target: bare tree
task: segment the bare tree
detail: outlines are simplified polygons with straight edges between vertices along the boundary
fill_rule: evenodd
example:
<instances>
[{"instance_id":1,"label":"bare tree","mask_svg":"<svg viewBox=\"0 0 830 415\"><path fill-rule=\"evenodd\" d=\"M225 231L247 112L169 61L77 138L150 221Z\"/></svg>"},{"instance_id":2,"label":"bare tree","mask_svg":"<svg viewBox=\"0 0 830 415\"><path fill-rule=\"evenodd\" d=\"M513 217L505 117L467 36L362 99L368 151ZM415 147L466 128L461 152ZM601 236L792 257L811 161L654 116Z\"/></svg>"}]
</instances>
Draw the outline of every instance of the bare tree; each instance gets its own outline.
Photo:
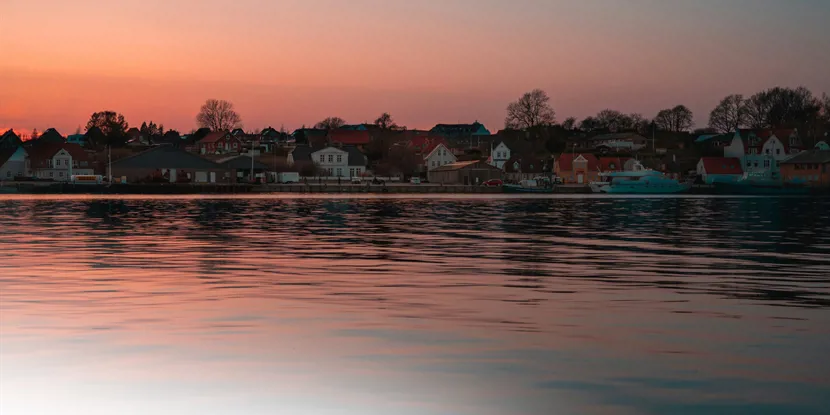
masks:
<instances>
[{"instance_id":1,"label":"bare tree","mask_svg":"<svg viewBox=\"0 0 830 415\"><path fill-rule=\"evenodd\" d=\"M377 118L374 122L375 125L384 130L397 130L399 127L394 121L392 117L389 113L384 112L382 115Z\"/></svg>"},{"instance_id":2,"label":"bare tree","mask_svg":"<svg viewBox=\"0 0 830 415\"><path fill-rule=\"evenodd\" d=\"M709 127L721 133L728 133L733 132L740 128L746 126L748 121L746 104L742 94L734 94L723 98L717 106L710 112Z\"/></svg>"},{"instance_id":3,"label":"bare tree","mask_svg":"<svg viewBox=\"0 0 830 415\"><path fill-rule=\"evenodd\" d=\"M549 105L550 98L542 89L534 89L533 91L526 93L518 100L509 104L507 108L507 115L505 121L506 128L520 129L524 129L553 124L555 120L555 110Z\"/></svg>"},{"instance_id":4,"label":"bare tree","mask_svg":"<svg viewBox=\"0 0 830 415\"><path fill-rule=\"evenodd\" d=\"M683 105L678 105L673 108L660 111L655 118L654 121L658 129L666 131L677 132L688 131L693 125L693 112Z\"/></svg>"},{"instance_id":5,"label":"bare tree","mask_svg":"<svg viewBox=\"0 0 830 415\"><path fill-rule=\"evenodd\" d=\"M777 87L757 93L748 99L746 103L749 125L755 128L790 127L803 126L818 118L822 105L819 99L813 96L812 92L804 87L794 89Z\"/></svg>"},{"instance_id":6,"label":"bare tree","mask_svg":"<svg viewBox=\"0 0 830 415\"><path fill-rule=\"evenodd\" d=\"M575 129L578 123L577 124L577 119L574 117L569 117L562 123L562 127L566 130L567 130L571 131Z\"/></svg>"},{"instance_id":7,"label":"bare tree","mask_svg":"<svg viewBox=\"0 0 830 415\"><path fill-rule=\"evenodd\" d=\"M341 127L346 124L345 120L339 117L328 117L321 121L316 124L315 128L319 129L332 130L337 129Z\"/></svg>"},{"instance_id":8,"label":"bare tree","mask_svg":"<svg viewBox=\"0 0 830 415\"><path fill-rule=\"evenodd\" d=\"M202 107L196 118L198 125L202 128L208 128L213 131L230 130L241 127L241 118L235 110L232 103L224 100L208 99Z\"/></svg>"}]
</instances>

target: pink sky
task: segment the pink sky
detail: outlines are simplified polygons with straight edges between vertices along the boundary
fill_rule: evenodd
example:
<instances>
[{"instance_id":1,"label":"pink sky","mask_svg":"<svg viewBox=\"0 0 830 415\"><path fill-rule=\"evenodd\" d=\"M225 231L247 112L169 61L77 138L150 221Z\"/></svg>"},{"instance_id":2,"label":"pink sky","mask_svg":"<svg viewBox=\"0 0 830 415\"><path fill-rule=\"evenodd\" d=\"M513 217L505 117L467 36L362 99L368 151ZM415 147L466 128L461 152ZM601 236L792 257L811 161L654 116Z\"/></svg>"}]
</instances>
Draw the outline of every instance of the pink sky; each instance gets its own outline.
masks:
<instances>
[{"instance_id":1,"label":"pink sky","mask_svg":"<svg viewBox=\"0 0 830 415\"><path fill-rule=\"evenodd\" d=\"M340 116L353 123L373 120L380 112L389 111L401 125L426 129L439 122L484 122L492 131L502 127L506 104L534 87L547 90L560 120L568 116L585 117L607 107L652 116L661 108L683 103L696 112L698 126L706 123L708 112L722 96L732 93L750 94L767 87L805 85L818 94L830 91L830 37L826 34L830 3L812 0L784 2L765 0L703 1L610 0L576 1L554 0L348 0L235 0L125 0L113 3L96 0L4 0L0 6L4 29L0 34L0 129L55 128L69 135L95 111L107 109L122 112L134 126L148 119L185 132L195 127L195 115L205 98L228 99L236 105L247 130L282 125L289 129L312 124L327 116Z\"/></svg>"}]
</instances>

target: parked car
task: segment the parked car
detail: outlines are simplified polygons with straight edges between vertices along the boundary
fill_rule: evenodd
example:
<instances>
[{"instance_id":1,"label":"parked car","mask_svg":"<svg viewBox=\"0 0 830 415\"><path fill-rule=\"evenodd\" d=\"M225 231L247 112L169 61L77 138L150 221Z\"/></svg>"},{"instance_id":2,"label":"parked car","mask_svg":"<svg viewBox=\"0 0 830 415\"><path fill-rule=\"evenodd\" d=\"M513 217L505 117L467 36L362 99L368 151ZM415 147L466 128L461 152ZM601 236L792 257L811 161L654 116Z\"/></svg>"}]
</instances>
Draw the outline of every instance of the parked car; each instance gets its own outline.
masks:
<instances>
[{"instance_id":1,"label":"parked car","mask_svg":"<svg viewBox=\"0 0 830 415\"><path fill-rule=\"evenodd\" d=\"M421 179L418 177L413 177L411 178L410 179L410 184L417 185L421 184Z\"/></svg>"},{"instance_id":2,"label":"parked car","mask_svg":"<svg viewBox=\"0 0 830 415\"><path fill-rule=\"evenodd\" d=\"M555 184L564 184L564 180L560 177L556 176L558 177L554 177L553 182Z\"/></svg>"},{"instance_id":3,"label":"parked car","mask_svg":"<svg viewBox=\"0 0 830 415\"><path fill-rule=\"evenodd\" d=\"M498 179L491 179L486 181L482 184L482 185L486 187L496 187L501 186L504 184L502 180Z\"/></svg>"},{"instance_id":4,"label":"parked car","mask_svg":"<svg viewBox=\"0 0 830 415\"><path fill-rule=\"evenodd\" d=\"M354 184L360 184L362 183L362 179L360 177L356 176L355 176L351 178L351 183Z\"/></svg>"},{"instance_id":5,"label":"parked car","mask_svg":"<svg viewBox=\"0 0 830 415\"><path fill-rule=\"evenodd\" d=\"M385 181L376 177L374 179L373 177L372 184L378 185L382 185L385 184Z\"/></svg>"}]
</instances>

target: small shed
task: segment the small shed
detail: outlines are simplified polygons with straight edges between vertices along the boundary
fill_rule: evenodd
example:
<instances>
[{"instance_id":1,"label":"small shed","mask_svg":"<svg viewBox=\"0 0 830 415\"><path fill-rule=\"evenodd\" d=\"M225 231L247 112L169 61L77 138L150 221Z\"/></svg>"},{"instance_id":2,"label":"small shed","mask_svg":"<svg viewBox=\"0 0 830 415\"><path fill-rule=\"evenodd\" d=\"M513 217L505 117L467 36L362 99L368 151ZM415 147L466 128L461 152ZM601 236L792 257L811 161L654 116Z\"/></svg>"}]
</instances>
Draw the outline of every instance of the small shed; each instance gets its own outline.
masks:
<instances>
[{"instance_id":1,"label":"small shed","mask_svg":"<svg viewBox=\"0 0 830 415\"><path fill-rule=\"evenodd\" d=\"M431 183L452 184L475 185L481 184L492 179L502 179L502 170L489 164L484 161L477 160L471 161L463 161L444 165L428 172L428 178Z\"/></svg>"}]
</instances>

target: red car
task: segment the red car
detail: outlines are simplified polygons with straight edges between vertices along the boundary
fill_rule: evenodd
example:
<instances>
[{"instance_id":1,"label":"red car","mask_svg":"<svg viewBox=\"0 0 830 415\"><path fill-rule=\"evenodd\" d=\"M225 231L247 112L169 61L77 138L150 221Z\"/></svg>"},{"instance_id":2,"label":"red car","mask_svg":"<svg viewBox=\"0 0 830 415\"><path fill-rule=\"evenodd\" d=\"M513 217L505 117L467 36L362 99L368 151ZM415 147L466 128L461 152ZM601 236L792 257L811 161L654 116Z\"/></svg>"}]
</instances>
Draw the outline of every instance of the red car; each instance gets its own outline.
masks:
<instances>
[{"instance_id":1,"label":"red car","mask_svg":"<svg viewBox=\"0 0 830 415\"><path fill-rule=\"evenodd\" d=\"M490 179L492 180L485 181L482 186L491 187L503 186L503 181L499 179Z\"/></svg>"}]
</instances>

